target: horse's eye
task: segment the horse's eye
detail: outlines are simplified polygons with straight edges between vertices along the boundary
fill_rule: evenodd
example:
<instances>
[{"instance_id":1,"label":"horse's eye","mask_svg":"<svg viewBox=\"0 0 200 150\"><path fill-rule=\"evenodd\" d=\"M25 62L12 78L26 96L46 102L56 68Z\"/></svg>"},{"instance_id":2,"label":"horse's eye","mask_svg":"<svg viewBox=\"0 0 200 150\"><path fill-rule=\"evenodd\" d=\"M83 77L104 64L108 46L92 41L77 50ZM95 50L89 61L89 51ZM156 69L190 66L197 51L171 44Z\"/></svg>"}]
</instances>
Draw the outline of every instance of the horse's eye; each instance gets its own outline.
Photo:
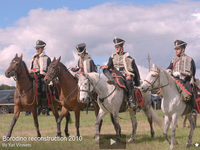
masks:
<instances>
[{"instance_id":1,"label":"horse's eye","mask_svg":"<svg viewBox=\"0 0 200 150\"><path fill-rule=\"evenodd\" d=\"M156 74L152 74L152 77L156 77L157 75Z\"/></svg>"}]
</instances>

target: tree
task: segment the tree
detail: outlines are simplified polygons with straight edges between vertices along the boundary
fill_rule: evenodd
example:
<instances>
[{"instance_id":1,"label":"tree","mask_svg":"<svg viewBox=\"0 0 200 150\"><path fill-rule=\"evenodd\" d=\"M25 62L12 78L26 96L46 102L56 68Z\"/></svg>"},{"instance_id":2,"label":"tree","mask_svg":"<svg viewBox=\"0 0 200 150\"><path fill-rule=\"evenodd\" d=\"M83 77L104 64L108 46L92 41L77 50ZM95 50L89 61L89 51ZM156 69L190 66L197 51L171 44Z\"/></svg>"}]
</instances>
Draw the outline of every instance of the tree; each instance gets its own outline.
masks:
<instances>
[{"instance_id":1,"label":"tree","mask_svg":"<svg viewBox=\"0 0 200 150\"><path fill-rule=\"evenodd\" d=\"M17 87L13 86L10 86L5 84L1 84L0 86L0 90L6 90L15 89Z\"/></svg>"}]
</instances>

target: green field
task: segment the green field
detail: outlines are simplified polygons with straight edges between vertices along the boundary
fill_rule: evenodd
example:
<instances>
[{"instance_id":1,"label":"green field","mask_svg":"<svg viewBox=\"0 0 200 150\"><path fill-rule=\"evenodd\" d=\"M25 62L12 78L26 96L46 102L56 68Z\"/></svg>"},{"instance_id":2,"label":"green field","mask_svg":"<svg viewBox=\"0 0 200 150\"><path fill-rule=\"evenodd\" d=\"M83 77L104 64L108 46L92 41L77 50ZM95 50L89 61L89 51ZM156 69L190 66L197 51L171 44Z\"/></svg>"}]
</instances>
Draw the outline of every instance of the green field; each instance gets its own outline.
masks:
<instances>
[{"instance_id":1,"label":"green field","mask_svg":"<svg viewBox=\"0 0 200 150\"><path fill-rule=\"evenodd\" d=\"M10 142L10 144L14 144L14 147L9 146L6 148L1 145L6 142L2 142L2 137L7 135L12 118L12 114L0 114L0 149L21 149L46 150L44 149L53 150L67 150L65 149L90 150L99 149L99 145L95 143L94 136L94 123L95 119L94 112L90 110L88 114L84 110L81 114L80 128L80 132L83 139L82 141L65 141L57 142L53 141L49 142L32 142L28 141L24 142ZM137 135L134 143L127 144L125 149L136 150L169 150L169 144L165 140L162 135L162 130L158 126L154 126L155 132L155 138L152 139L150 136L150 132L149 125L145 116L143 112L137 113L138 126L137 131ZM12 135L14 137L20 136L21 137L36 137L36 131L34 125L32 116L25 116L25 113L21 113L18 121L17 122ZM43 137L47 136L54 137L56 136L56 125L55 120L52 114L50 116L40 115L39 118L40 131ZM176 138L179 144L175 146L174 150L181 150L188 149L186 146L187 137L189 133L188 122L187 123L187 127L185 128L182 127L183 118L179 117L178 127L176 131ZM128 112L120 113L120 122L122 133L127 135L127 139L129 138L132 130ZM101 134L115 134L115 132L109 117L108 114L104 119ZM200 118L198 115L197 123L197 127L195 130L193 137L193 144L197 142L200 143ZM75 136L76 134L74 114L75 113L71 112L72 122L69 126L69 131L71 136ZM16 144L29 144L30 147L17 147ZM62 120L62 134L64 137L64 132L65 120ZM196 150L200 149L200 145L199 147L192 146L188 150ZM161 111L156 111L163 120L163 115Z\"/></svg>"}]
</instances>

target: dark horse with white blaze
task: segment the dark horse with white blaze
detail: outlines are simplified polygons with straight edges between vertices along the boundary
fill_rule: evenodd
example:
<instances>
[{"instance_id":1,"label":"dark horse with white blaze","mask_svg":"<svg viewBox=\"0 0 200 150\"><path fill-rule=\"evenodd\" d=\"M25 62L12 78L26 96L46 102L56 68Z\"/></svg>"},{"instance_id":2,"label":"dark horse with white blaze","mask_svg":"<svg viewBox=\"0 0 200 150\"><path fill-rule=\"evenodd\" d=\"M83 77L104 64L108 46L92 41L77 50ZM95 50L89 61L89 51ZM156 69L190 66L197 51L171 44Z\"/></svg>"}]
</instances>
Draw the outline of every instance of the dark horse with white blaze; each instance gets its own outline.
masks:
<instances>
[{"instance_id":1,"label":"dark horse with white blaze","mask_svg":"<svg viewBox=\"0 0 200 150\"><path fill-rule=\"evenodd\" d=\"M60 61L61 58L57 59L57 61L54 57L54 59L49 66L48 69L47 73L44 79L46 83L48 83L54 79L58 77L60 85L61 90L61 94L59 98L62 103L62 110L57 122L57 135L60 136L61 136L60 127L61 129L60 125L63 118L68 112L68 111L72 111L71 110L75 112L75 117L76 121L75 125L77 130L77 136L80 136L79 130L80 118L80 111L87 106L86 105L86 104L81 103L79 100L79 90L76 78L71 74L65 66ZM99 109L99 108L97 104L98 103L94 103L95 114L97 117Z\"/></svg>"},{"instance_id":2,"label":"dark horse with white blaze","mask_svg":"<svg viewBox=\"0 0 200 150\"><path fill-rule=\"evenodd\" d=\"M14 95L14 115L7 137L10 137L12 133L12 131L19 116L21 111L26 110L30 111L32 114L34 119L34 123L37 131L37 136L40 137L41 137L40 130L39 132L39 127L37 113L38 97L35 92L35 90L33 86L33 77L32 79L28 71L27 67L25 63L22 59L22 54L20 58L16 53L16 55L11 62L9 67L8 68L5 73L5 76L9 78L11 77L15 77L16 79L16 89ZM58 108L60 104L58 102L54 101L51 108L57 122L59 116L58 112ZM65 128L65 133L68 134L68 130L69 129ZM66 116L67 123L69 120L69 116Z\"/></svg>"}]
</instances>

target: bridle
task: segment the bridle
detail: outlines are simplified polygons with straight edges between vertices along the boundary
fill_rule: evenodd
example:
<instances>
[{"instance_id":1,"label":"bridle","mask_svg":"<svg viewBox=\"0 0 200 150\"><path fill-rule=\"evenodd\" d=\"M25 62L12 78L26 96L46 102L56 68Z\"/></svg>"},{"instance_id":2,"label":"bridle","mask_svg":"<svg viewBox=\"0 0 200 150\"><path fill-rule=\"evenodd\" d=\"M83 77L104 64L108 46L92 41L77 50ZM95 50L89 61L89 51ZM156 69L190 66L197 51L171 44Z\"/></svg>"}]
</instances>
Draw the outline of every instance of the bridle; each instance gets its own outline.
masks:
<instances>
[{"instance_id":1,"label":"bridle","mask_svg":"<svg viewBox=\"0 0 200 150\"><path fill-rule=\"evenodd\" d=\"M85 76L86 78L89 82L89 86L88 90L81 90L79 91L86 92L87 92L91 99L92 95L92 92L94 92L90 90L90 86L93 85L93 88L94 90L95 88L98 84L100 80L100 73L99 75L99 79L95 85L94 86L90 80L87 76ZM100 100L102 101L106 99L112 95L116 89L116 85L114 89L114 90L106 96L102 98L99 97Z\"/></svg>"},{"instance_id":2,"label":"bridle","mask_svg":"<svg viewBox=\"0 0 200 150\"><path fill-rule=\"evenodd\" d=\"M11 65L12 69L10 70L13 70L9 72L14 74L12 76L15 81L17 80L17 71L21 66L22 62L19 62L21 63L17 63L19 64L14 67L12 66ZM17 61L15 60L11 61L14 63Z\"/></svg>"},{"instance_id":3,"label":"bridle","mask_svg":"<svg viewBox=\"0 0 200 150\"><path fill-rule=\"evenodd\" d=\"M58 76L60 73L60 66L57 66L59 67L55 67L57 68L53 70L56 70L52 73L53 72L48 72L47 76L46 74L47 78L50 78L50 80L52 80L57 77L58 77ZM50 70L49 68L48 70Z\"/></svg>"},{"instance_id":4,"label":"bridle","mask_svg":"<svg viewBox=\"0 0 200 150\"><path fill-rule=\"evenodd\" d=\"M168 83L164 85L161 86L160 72L160 70L156 71L154 70L150 70L157 73L158 74L155 79L156 80L154 80L151 82L147 80L143 80L150 85L152 91L155 90L156 90L160 89L169 85L169 79L167 78L168 79ZM153 86L158 79L159 79L159 85L158 83L159 86L155 88ZM148 86L148 88L147 91L149 88Z\"/></svg>"}]
</instances>

